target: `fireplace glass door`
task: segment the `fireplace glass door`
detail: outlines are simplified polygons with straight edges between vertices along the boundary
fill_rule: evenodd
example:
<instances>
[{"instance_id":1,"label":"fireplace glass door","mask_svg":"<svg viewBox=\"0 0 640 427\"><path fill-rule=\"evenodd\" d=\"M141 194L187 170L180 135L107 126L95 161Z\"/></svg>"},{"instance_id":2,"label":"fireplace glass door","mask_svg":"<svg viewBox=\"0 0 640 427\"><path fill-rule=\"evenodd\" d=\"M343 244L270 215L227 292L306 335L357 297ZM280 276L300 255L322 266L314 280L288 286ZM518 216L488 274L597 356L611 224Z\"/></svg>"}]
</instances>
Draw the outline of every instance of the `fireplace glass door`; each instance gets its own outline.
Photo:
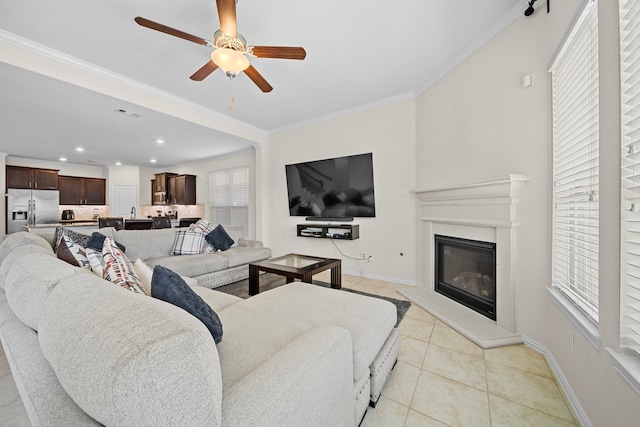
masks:
<instances>
[{"instance_id":1,"label":"fireplace glass door","mask_svg":"<svg viewBox=\"0 0 640 427\"><path fill-rule=\"evenodd\" d=\"M491 319L496 321L496 244L452 237L435 235L435 291L444 295L466 306Z\"/></svg>"}]
</instances>

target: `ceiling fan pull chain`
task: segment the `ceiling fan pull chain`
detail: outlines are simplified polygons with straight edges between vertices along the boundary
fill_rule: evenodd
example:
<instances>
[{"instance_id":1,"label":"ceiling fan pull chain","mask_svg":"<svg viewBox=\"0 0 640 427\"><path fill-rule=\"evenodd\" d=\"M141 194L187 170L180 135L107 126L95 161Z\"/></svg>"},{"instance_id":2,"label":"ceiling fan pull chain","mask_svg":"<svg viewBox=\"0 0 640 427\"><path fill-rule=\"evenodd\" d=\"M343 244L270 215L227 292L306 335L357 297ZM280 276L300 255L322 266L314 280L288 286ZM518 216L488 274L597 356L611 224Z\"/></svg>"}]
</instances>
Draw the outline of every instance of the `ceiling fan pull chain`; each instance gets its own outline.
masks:
<instances>
[{"instance_id":1,"label":"ceiling fan pull chain","mask_svg":"<svg viewBox=\"0 0 640 427\"><path fill-rule=\"evenodd\" d=\"M230 110L233 110L233 106L235 102L234 89L234 83L235 79L231 78L231 102L229 106Z\"/></svg>"}]
</instances>

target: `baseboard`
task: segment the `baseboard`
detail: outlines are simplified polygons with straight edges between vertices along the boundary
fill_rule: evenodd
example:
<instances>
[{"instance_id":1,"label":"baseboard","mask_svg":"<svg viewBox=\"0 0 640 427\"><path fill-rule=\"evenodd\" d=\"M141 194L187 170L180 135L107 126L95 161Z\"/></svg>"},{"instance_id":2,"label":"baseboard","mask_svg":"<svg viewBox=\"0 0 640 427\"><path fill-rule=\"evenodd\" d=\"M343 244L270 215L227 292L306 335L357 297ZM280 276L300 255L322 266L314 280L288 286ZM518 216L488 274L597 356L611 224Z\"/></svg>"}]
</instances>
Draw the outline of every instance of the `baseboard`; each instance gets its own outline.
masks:
<instances>
[{"instance_id":1,"label":"baseboard","mask_svg":"<svg viewBox=\"0 0 640 427\"><path fill-rule=\"evenodd\" d=\"M577 421L584 427L593 427L592 424L565 376L553 355L546 347L523 335L522 337L524 344L538 352L544 354L550 362L553 374L562 388L569 401L569 403L574 414L578 419Z\"/></svg>"},{"instance_id":2,"label":"baseboard","mask_svg":"<svg viewBox=\"0 0 640 427\"><path fill-rule=\"evenodd\" d=\"M341 274L344 274L371 279L391 282L404 285L415 286L419 286L417 282L415 281L404 280L391 277L374 275L366 274L360 271L347 271L343 269Z\"/></svg>"}]
</instances>

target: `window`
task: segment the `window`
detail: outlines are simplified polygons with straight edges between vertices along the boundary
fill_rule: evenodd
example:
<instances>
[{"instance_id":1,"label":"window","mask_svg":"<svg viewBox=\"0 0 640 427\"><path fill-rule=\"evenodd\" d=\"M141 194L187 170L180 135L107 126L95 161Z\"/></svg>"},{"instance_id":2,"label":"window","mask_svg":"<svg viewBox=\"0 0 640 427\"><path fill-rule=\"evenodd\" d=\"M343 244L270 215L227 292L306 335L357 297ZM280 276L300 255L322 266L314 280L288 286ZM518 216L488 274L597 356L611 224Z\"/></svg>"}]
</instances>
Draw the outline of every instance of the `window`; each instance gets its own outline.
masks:
<instances>
[{"instance_id":1,"label":"window","mask_svg":"<svg viewBox=\"0 0 640 427\"><path fill-rule=\"evenodd\" d=\"M599 178L598 38L597 1L589 0L551 66L553 107L553 238L552 242L553 258L552 283L572 304L594 323L598 323L598 300Z\"/></svg>"},{"instance_id":2,"label":"window","mask_svg":"<svg viewBox=\"0 0 640 427\"><path fill-rule=\"evenodd\" d=\"M209 175L209 202L211 220L213 224L234 225L238 225L242 226L246 235L249 230L249 167L240 167L231 169L212 172Z\"/></svg>"},{"instance_id":3,"label":"window","mask_svg":"<svg viewBox=\"0 0 640 427\"><path fill-rule=\"evenodd\" d=\"M640 3L636 0L620 0L621 95L621 130L622 178L621 237L621 328L620 346L640 355L640 110Z\"/></svg>"}]
</instances>

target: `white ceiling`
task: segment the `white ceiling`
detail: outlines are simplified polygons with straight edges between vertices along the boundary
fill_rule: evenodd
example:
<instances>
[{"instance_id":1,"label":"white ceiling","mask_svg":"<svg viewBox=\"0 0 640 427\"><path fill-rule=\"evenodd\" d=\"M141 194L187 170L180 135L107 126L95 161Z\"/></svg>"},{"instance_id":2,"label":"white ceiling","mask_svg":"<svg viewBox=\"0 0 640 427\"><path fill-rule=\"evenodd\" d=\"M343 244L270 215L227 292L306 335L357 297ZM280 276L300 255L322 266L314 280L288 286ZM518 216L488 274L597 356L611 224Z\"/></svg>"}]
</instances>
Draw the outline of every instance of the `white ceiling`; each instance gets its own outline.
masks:
<instances>
[{"instance_id":1,"label":"white ceiling","mask_svg":"<svg viewBox=\"0 0 640 427\"><path fill-rule=\"evenodd\" d=\"M240 0L237 6L238 29L250 45L303 46L308 54L304 61L251 58L251 63L275 89L263 94L243 73L232 83L219 69L202 82L193 82L188 77L208 61L212 49L139 26L132 18L140 16L209 40L219 27L214 0L177 1L173 0L65 0L61 2L42 0L0 1L0 151L17 156L57 161L60 156L66 156L70 162L109 165L119 160L127 164L151 167L166 167L246 149L253 144L246 135L273 131L390 99L414 96L461 59L525 11L527 0L402 0L388 3L380 0L323 1L275 0L270 1ZM122 100L123 96L105 88L101 93L59 80L44 68L32 72L9 52L14 45L79 67L117 81L125 81L134 91L140 89L163 96L166 101L194 107L216 119L208 122L171 117L168 107L150 108ZM249 131L229 132L227 127L210 124L221 121ZM121 108L141 114L140 119L114 113ZM162 147L154 142L156 137L168 141ZM73 149L82 145L86 150L81 156ZM157 165L148 164L151 157L157 158ZM229 109L232 94L235 98L233 110Z\"/></svg>"}]
</instances>

